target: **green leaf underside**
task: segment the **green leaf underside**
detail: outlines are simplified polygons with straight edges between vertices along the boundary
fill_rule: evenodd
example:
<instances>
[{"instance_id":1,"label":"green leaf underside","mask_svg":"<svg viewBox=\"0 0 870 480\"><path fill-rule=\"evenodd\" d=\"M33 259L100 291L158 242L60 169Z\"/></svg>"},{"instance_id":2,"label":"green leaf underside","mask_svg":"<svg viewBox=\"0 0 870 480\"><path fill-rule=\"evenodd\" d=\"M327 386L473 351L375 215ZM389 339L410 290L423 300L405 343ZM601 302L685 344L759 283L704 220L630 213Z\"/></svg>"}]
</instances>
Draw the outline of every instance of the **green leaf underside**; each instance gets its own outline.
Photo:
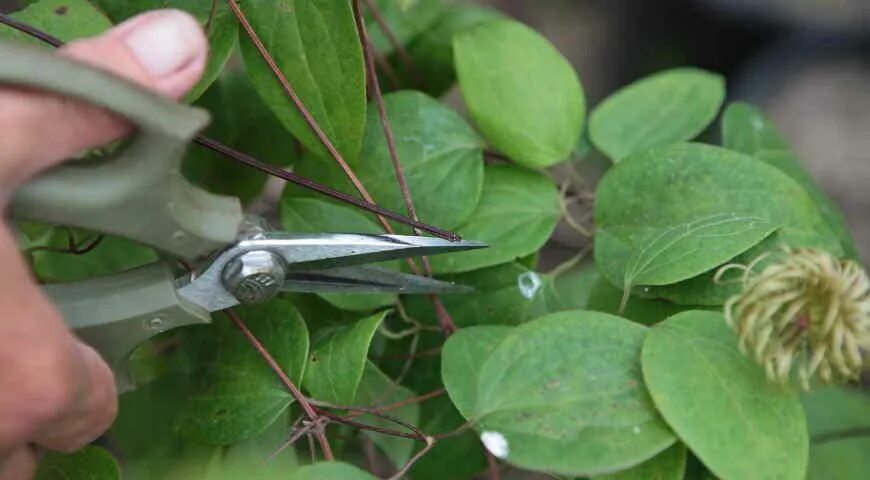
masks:
<instances>
[{"instance_id":1,"label":"green leaf underside","mask_svg":"<svg viewBox=\"0 0 870 480\"><path fill-rule=\"evenodd\" d=\"M552 182L543 174L507 165L492 165L486 167L482 195L475 211L464 225L456 228L463 238L486 242L490 246L485 249L431 257L432 268L437 273L460 273L510 262L518 258L534 253L544 245L555 227L561 215L558 192Z\"/></svg>"},{"instance_id":2,"label":"green leaf underside","mask_svg":"<svg viewBox=\"0 0 870 480\"><path fill-rule=\"evenodd\" d=\"M390 405L416 397L416 393L394 382L371 362L367 362L357 393L354 405L373 406ZM364 432L397 468L403 466L410 458L417 446L417 442L413 439L401 438L368 431ZM416 403L412 403L390 411L389 415L412 425L418 425L420 420L420 406ZM354 420L367 424L384 428L395 429L396 424L388 420L370 415L362 415Z\"/></svg>"},{"instance_id":3,"label":"green leaf underside","mask_svg":"<svg viewBox=\"0 0 870 480\"><path fill-rule=\"evenodd\" d=\"M209 330L201 330L206 344L197 364L200 369L193 375L193 389L177 423L180 432L191 439L212 445L229 445L255 436L272 424L287 408L293 400L286 388L234 324L225 318L217 318ZM266 304L238 308L237 313L291 379L298 384L301 380L308 355L308 331L302 318L291 304L282 300L274 300Z\"/></svg>"},{"instance_id":4,"label":"green leaf underside","mask_svg":"<svg viewBox=\"0 0 870 480\"><path fill-rule=\"evenodd\" d=\"M736 337L726 324L720 312L687 311L676 315L651 329L643 345L642 358L643 374L655 404L667 422L687 445L713 473L724 480L755 479L803 479L806 470L808 443L806 423L797 395L787 387L771 384L766 380L763 370L738 351Z\"/></svg>"},{"instance_id":5,"label":"green leaf underside","mask_svg":"<svg viewBox=\"0 0 870 480\"><path fill-rule=\"evenodd\" d=\"M289 165L296 155L294 140L257 96L250 82L242 72L232 72L219 78L197 102L197 106L205 108L212 114L212 121L204 133L237 150L274 165ZM194 183L214 193L237 196L245 202L255 198L262 190L267 178L266 174L194 144L189 148L181 169L186 177Z\"/></svg>"},{"instance_id":6,"label":"green leaf underside","mask_svg":"<svg viewBox=\"0 0 870 480\"><path fill-rule=\"evenodd\" d=\"M608 97L590 115L589 130L592 143L616 163L632 154L642 152L650 148L690 140L700 134L714 119L725 97L725 82L722 76L694 68L679 68L658 73L627 86Z\"/></svg>"},{"instance_id":7,"label":"green leaf underside","mask_svg":"<svg viewBox=\"0 0 870 480\"><path fill-rule=\"evenodd\" d=\"M296 93L345 160L352 162L357 158L360 150L365 122L365 76L361 51L350 1L286 0L251 0L239 4L280 69L293 87ZM261 97L284 125L309 150L322 157L329 156L325 148L306 123L250 40L244 35L240 43L248 74Z\"/></svg>"},{"instance_id":8,"label":"green leaf underside","mask_svg":"<svg viewBox=\"0 0 870 480\"><path fill-rule=\"evenodd\" d=\"M118 463L110 453L101 447L87 446L77 452L66 454L55 452L48 452L41 460L34 480L121 480L121 472Z\"/></svg>"},{"instance_id":9,"label":"green leaf underside","mask_svg":"<svg viewBox=\"0 0 870 480\"><path fill-rule=\"evenodd\" d=\"M850 438L847 434L837 439L838 434L844 432L855 432L870 429L870 396L860 389L845 387L824 387L802 394L802 400L806 413L810 433L813 439L810 449L809 471L807 477L811 480L825 480L836 476L837 480L863 480L870 469L870 458L866 455L870 448L870 437L865 435Z\"/></svg>"},{"instance_id":10,"label":"green leaf underside","mask_svg":"<svg viewBox=\"0 0 870 480\"><path fill-rule=\"evenodd\" d=\"M86 0L39 0L26 8L10 14L12 18L48 33L64 42L69 42L74 40L98 35L111 27L111 21L91 3ZM42 42L6 26L0 26L0 38L9 38L45 46Z\"/></svg>"},{"instance_id":11,"label":"green leaf underside","mask_svg":"<svg viewBox=\"0 0 870 480\"><path fill-rule=\"evenodd\" d=\"M356 397L356 392L362 377L370 344L374 335L388 312L381 312L362 319L353 324L331 332L325 337L315 343L309 358L303 385L316 399L336 404L345 405L352 403Z\"/></svg>"},{"instance_id":12,"label":"green leaf underside","mask_svg":"<svg viewBox=\"0 0 870 480\"><path fill-rule=\"evenodd\" d=\"M299 192L287 187L280 203L280 216L283 229L290 232L303 233L349 233L380 234L384 231L373 219L373 217L350 206L340 205L321 198L292 196ZM319 296L338 308L345 310L366 312L394 304L397 296L390 294L352 294L318 293ZM380 263L379 267L394 270L399 268L397 261Z\"/></svg>"},{"instance_id":13,"label":"green leaf underside","mask_svg":"<svg viewBox=\"0 0 870 480\"><path fill-rule=\"evenodd\" d=\"M699 275L731 259L755 245L776 230L782 242L794 246L818 246L838 251L838 241L820 216L813 202L801 187L782 173L747 156L719 148L700 144L681 144L652 150L626 159L608 173L599 186L595 211L597 230L595 241L595 257L602 274L615 285L627 288L637 285L667 285Z\"/></svg>"},{"instance_id":14,"label":"green leaf underside","mask_svg":"<svg viewBox=\"0 0 870 480\"><path fill-rule=\"evenodd\" d=\"M841 210L826 194L801 163L799 159L770 120L758 108L740 102L730 104L723 115L722 124L723 145L727 148L751 155L760 160L777 168L792 178L799 184L804 187L819 209L821 214L833 232L839 236L842 248L849 258L858 258L857 250Z\"/></svg>"},{"instance_id":15,"label":"green leaf underside","mask_svg":"<svg viewBox=\"0 0 870 480\"><path fill-rule=\"evenodd\" d=\"M686 468L686 458L687 454L685 446L681 443L677 443L650 459L644 462L639 465L617 473L595 477L591 480L683 480Z\"/></svg>"},{"instance_id":16,"label":"green leaf underside","mask_svg":"<svg viewBox=\"0 0 870 480\"><path fill-rule=\"evenodd\" d=\"M483 142L460 116L437 101L419 92L405 91L386 95L384 99L402 167L418 216L422 221L445 228L453 228L468 220L474 211L481 196L484 172L482 157ZM369 113L361 159L352 165L354 172L378 204L398 212L407 211L376 109L372 106ZM344 192L355 194L355 190L341 169L333 162L328 162L308 156L296 167L298 173ZM312 194L291 185L285 194L295 196Z\"/></svg>"},{"instance_id":17,"label":"green leaf underside","mask_svg":"<svg viewBox=\"0 0 870 480\"><path fill-rule=\"evenodd\" d=\"M152 10L169 8L183 10L193 15L206 30L209 43L209 58L202 77L185 97L186 101L191 102L200 97L218 77L234 51L237 40L238 23L228 6L220 2L215 3L211 0L91 0L103 9L114 23L120 23L132 17Z\"/></svg>"},{"instance_id":18,"label":"green leaf underside","mask_svg":"<svg viewBox=\"0 0 870 480\"><path fill-rule=\"evenodd\" d=\"M565 58L543 37L523 24L510 20L496 20L481 24L456 36L454 40L455 64L463 97L476 124L492 146L523 166L535 168L552 165L568 159L581 133L585 110L583 89L575 71Z\"/></svg>"},{"instance_id":19,"label":"green leaf underside","mask_svg":"<svg viewBox=\"0 0 870 480\"><path fill-rule=\"evenodd\" d=\"M482 432L494 432L504 437L508 446L506 461L519 467L570 475L592 475L622 470L647 460L674 442L674 436L658 417L642 384L637 359L646 328L614 316L590 311L573 311L548 315L513 329L495 330L500 327L477 327L459 332L449 340L442 354L445 386L458 409Z\"/></svg>"}]
</instances>

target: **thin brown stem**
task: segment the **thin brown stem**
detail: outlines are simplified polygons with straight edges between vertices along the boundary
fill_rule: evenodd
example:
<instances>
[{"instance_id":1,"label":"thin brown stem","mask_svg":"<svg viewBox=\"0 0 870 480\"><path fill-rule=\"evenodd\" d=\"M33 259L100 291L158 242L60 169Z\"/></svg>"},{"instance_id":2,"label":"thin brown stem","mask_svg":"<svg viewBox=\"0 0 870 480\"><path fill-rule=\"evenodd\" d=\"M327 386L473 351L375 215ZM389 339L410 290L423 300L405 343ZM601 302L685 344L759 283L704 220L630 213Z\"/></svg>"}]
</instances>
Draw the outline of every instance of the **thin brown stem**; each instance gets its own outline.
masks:
<instances>
[{"instance_id":1,"label":"thin brown stem","mask_svg":"<svg viewBox=\"0 0 870 480\"><path fill-rule=\"evenodd\" d=\"M500 480L500 472L498 463L496 459L492 453L487 450L486 454L488 466L489 480Z\"/></svg>"},{"instance_id":2,"label":"thin brown stem","mask_svg":"<svg viewBox=\"0 0 870 480\"><path fill-rule=\"evenodd\" d=\"M0 23L4 24L15 29L33 37L45 43L55 47L63 46L64 42L58 38L24 23L20 22L5 14L0 13Z\"/></svg>"},{"instance_id":3,"label":"thin brown stem","mask_svg":"<svg viewBox=\"0 0 870 480\"><path fill-rule=\"evenodd\" d=\"M268 51L244 13L235 0L227 0L227 2L261 57L267 64L270 70L278 81L285 93L292 101L309 127L343 171L355 188L368 203L375 203L372 197L310 112L301 99L287 78L280 69L272 56ZM392 228L384 216L377 216L379 222L387 232L393 233Z\"/></svg>"},{"instance_id":4,"label":"thin brown stem","mask_svg":"<svg viewBox=\"0 0 870 480\"><path fill-rule=\"evenodd\" d=\"M370 0L364 0L367 8L371 14L381 31L391 44L410 75L414 78L416 83L419 84L413 58L391 29L376 4Z\"/></svg>"},{"instance_id":5,"label":"thin brown stem","mask_svg":"<svg viewBox=\"0 0 870 480\"><path fill-rule=\"evenodd\" d=\"M396 472L393 476L389 477L389 480L401 480L415 464L434 447L436 440L430 436L424 437L425 445L413 456L409 459L403 467Z\"/></svg>"},{"instance_id":6,"label":"thin brown stem","mask_svg":"<svg viewBox=\"0 0 870 480\"><path fill-rule=\"evenodd\" d=\"M265 347L233 310L229 309L224 312L246 337L249 342L257 351L279 378L290 393L299 404L311 421L317 424L320 418L315 410L295 384ZM313 431L319 443L325 459L328 461L334 461L334 456L332 450L322 428L315 427Z\"/></svg>"}]
</instances>

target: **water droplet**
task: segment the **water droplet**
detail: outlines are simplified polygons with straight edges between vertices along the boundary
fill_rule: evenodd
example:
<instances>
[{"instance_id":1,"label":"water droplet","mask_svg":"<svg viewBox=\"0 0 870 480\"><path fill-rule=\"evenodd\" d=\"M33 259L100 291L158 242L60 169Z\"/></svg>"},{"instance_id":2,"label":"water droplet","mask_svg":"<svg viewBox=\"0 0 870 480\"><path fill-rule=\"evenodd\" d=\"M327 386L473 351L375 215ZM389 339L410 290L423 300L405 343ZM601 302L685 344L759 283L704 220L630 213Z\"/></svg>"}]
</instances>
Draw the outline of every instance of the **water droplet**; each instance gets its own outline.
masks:
<instances>
[{"instance_id":1,"label":"water droplet","mask_svg":"<svg viewBox=\"0 0 870 480\"><path fill-rule=\"evenodd\" d=\"M509 444L504 435L498 432L488 431L483 431L480 436L482 442L489 452L494 456L500 459L505 459L509 454Z\"/></svg>"},{"instance_id":2,"label":"water droplet","mask_svg":"<svg viewBox=\"0 0 870 480\"><path fill-rule=\"evenodd\" d=\"M540 276L534 272L527 272L522 274L518 278L518 287L522 296L528 299L533 299L542 284Z\"/></svg>"},{"instance_id":3,"label":"water droplet","mask_svg":"<svg viewBox=\"0 0 870 480\"><path fill-rule=\"evenodd\" d=\"M642 429L638 426L634 426L633 429L633 433L635 434L639 434L641 430Z\"/></svg>"}]
</instances>

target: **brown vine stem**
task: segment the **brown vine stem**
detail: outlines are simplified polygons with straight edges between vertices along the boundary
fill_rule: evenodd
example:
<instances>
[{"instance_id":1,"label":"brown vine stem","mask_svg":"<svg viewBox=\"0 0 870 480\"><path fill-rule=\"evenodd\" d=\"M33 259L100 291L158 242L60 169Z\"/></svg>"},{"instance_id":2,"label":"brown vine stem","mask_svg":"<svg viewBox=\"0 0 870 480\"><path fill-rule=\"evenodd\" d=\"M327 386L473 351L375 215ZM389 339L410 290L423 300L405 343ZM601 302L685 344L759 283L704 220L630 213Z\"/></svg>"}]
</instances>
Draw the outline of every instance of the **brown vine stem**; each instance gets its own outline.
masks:
<instances>
[{"instance_id":1,"label":"brown vine stem","mask_svg":"<svg viewBox=\"0 0 870 480\"><path fill-rule=\"evenodd\" d=\"M367 8L371 12L372 16L380 29L393 47L399 57L404 64L406 69L410 75L414 78L416 83L419 84L413 58L401 42L397 38L375 3L371 0L364 0Z\"/></svg>"},{"instance_id":2,"label":"brown vine stem","mask_svg":"<svg viewBox=\"0 0 870 480\"><path fill-rule=\"evenodd\" d=\"M433 437L427 436L424 439L425 443L424 447L408 460L405 465L392 476L388 480L401 480L416 463L434 447L435 441Z\"/></svg>"},{"instance_id":3,"label":"brown vine stem","mask_svg":"<svg viewBox=\"0 0 870 480\"><path fill-rule=\"evenodd\" d=\"M307 399L284 371L278 363L265 347L233 310L229 309L224 312L233 322L245 336L249 342L257 351L279 378L312 422L317 425L320 420L320 417ZM333 452L322 428L315 426L313 432L319 443L325 459L332 462L334 458Z\"/></svg>"},{"instance_id":4,"label":"brown vine stem","mask_svg":"<svg viewBox=\"0 0 870 480\"><path fill-rule=\"evenodd\" d=\"M499 466L493 454L487 450L486 453L487 460L489 472L489 480L500 480L500 475Z\"/></svg>"},{"instance_id":5,"label":"brown vine stem","mask_svg":"<svg viewBox=\"0 0 870 480\"><path fill-rule=\"evenodd\" d=\"M331 141L308 109L304 104L289 81L280 69L272 56L268 51L257 33L235 0L226 0L229 6L259 53L288 96L292 101L303 118L322 144L340 167L362 197L369 203L375 203L372 197ZM378 215L378 221L388 233L393 233L392 227L383 216Z\"/></svg>"},{"instance_id":6,"label":"brown vine stem","mask_svg":"<svg viewBox=\"0 0 870 480\"><path fill-rule=\"evenodd\" d=\"M361 200L347 194L335 190L303 177L264 162L231 148L203 135L199 135L193 140L197 144L245 165L282 179L304 188L308 189L369 212L420 229L438 237L457 242L460 238L457 234L421 222L415 221L370 202ZM60 47L65 43L51 35L36 28L18 21L5 14L0 13L0 23L8 26L40 40L54 47Z\"/></svg>"}]
</instances>

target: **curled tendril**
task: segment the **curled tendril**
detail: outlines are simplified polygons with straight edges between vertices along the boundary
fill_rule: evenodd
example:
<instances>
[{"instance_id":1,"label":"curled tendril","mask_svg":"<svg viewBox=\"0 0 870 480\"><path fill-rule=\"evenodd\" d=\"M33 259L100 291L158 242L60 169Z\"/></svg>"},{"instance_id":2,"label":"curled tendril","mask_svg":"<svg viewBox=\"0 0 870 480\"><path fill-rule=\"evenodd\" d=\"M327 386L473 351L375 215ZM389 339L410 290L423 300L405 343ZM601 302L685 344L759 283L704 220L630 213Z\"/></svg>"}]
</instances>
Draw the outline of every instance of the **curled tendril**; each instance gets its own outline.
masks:
<instances>
[{"instance_id":1,"label":"curled tendril","mask_svg":"<svg viewBox=\"0 0 870 480\"><path fill-rule=\"evenodd\" d=\"M870 281L864 269L853 261L838 259L826 252L812 249L786 249L782 259L773 260L757 274L752 271L762 259L758 259L747 265L729 264L719 270L717 278L727 271L738 269L743 271L741 278L742 292L729 299L724 306L725 319L738 335L740 350L763 366L769 379L782 383L788 383L794 368L803 388L809 389L810 379L815 375L824 382L844 382L856 379L867 364L870 347Z\"/></svg>"}]
</instances>

